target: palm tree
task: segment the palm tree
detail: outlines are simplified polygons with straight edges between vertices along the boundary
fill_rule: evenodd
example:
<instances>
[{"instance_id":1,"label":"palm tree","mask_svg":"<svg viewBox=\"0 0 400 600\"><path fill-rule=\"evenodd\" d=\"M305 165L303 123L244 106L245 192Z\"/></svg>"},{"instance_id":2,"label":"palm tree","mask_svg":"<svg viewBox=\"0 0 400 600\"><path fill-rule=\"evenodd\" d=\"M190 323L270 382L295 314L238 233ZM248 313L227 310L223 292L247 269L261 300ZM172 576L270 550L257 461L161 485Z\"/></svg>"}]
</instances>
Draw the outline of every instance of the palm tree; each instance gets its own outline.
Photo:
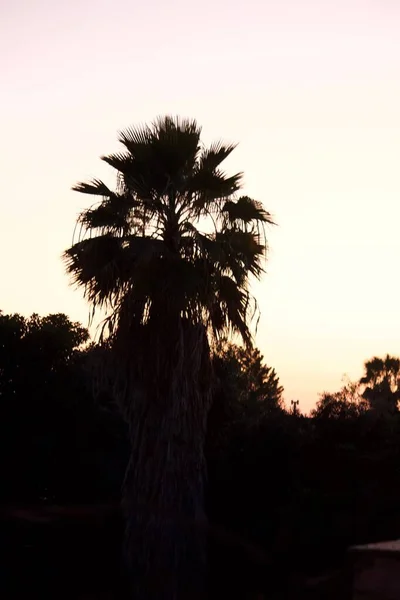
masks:
<instances>
[{"instance_id":1,"label":"palm tree","mask_svg":"<svg viewBox=\"0 0 400 600\"><path fill-rule=\"evenodd\" d=\"M234 332L247 344L251 343L250 322L255 309L255 302L249 292L249 276L260 277L266 248L264 225L272 222L271 215L257 202L246 196L239 196L242 174L227 176L219 167L236 146L217 142L206 148L200 142L201 129L194 120L183 120L166 116L147 126L126 129L118 135L125 151L101 158L119 173L115 192L99 180L77 184L73 190L100 197L99 203L82 212L78 219L80 237L64 254L67 270L94 309L107 312L108 343L113 361L113 392L130 426L131 456L126 475L123 504L127 517L125 550L134 579L135 598L158 599L199 598L204 596L206 556L206 524L203 508L205 426L210 403L212 379L209 341Z\"/></svg>"}]
</instances>

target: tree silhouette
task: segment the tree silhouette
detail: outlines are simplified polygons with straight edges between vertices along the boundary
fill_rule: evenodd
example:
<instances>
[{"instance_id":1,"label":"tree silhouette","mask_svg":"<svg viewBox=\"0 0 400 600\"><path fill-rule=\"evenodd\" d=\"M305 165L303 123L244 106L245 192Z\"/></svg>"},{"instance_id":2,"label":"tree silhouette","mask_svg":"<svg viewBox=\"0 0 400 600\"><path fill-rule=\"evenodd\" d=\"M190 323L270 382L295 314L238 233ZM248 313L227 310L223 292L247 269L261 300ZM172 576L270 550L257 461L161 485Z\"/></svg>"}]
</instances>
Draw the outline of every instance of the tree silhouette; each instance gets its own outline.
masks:
<instances>
[{"instance_id":1,"label":"tree silhouette","mask_svg":"<svg viewBox=\"0 0 400 600\"><path fill-rule=\"evenodd\" d=\"M389 355L383 358L374 357L364 363L365 372L364 376L360 380L360 384L364 385L363 397L369 404L370 408L382 414L392 414L399 411L398 405L400 398L400 359Z\"/></svg>"},{"instance_id":2,"label":"tree silhouette","mask_svg":"<svg viewBox=\"0 0 400 600\"><path fill-rule=\"evenodd\" d=\"M73 362L79 353L83 344L89 340L89 332L78 323L72 323L65 314L54 314L44 317L34 314L28 319L18 314L7 315L0 312L0 397L9 397L27 393L35 386L39 385L43 388L53 379L61 374L64 369Z\"/></svg>"},{"instance_id":3,"label":"tree silhouette","mask_svg":"<svg viewBox=\"0 0 400 600\"><path fill-rule=\"evenodd\" d=\"M166 116L149 126L126 129L118 136L125 150L102 159L118 172L118 188L113 192L100 180L75 185L75 191L100 197L100 203L81 213L77 223L83 235L65 253L66 266L75 283L81 286L94 311L101 309L106 311L113 370L113 395L123 410L130 429L131 455L125 482L124 505L127 517L126 556L134 578L135 598L166 600L204 597L206 534L203 506L205 426L211 398L211 365L209 340L234 331L248 344L251 340L249 325L252 314L252 298L249 291L249 275L260 277L265 249L264 225L273 221L259 202L236 194L241 186L241 173L226 177L220 166L236 146L219 142L205 148L200 141L201 130L196 122Z\"/></svg>"},{"instance_id":4,"label":"tree silhouette","mask_svg":"<svg viewBox=\"0 0 400 600\"><path fill-rule=\"evenodd\" d=\"M214 360L215 370L218 380L218 390L216 394L216 401L219 405L216 409L221 410L223 406L234 415L236 419L241 419L245 421L258 420L276 410L283 410L283 389L275 370L264 363L264 358L258 349L253 346L239 346L223 340L216 346Z\"/></svg>"},{"instance_id":5,"label":"tree silhouette","mask_svg":"<svg viewBox=\"0 0 400 600\"><path fill-rule=\"evenodd\" d=\"M86 384L83 361L85 344L88 339L88 331L78 323L73 323L64 314L56 314L40 317L35 314L28 318L18 314L0 314L0 420L1 430L0 441L4 450L0 452L2 467L2 498L11 500L38 501L40 497L49 499L57 494L57 489L68 488L68 479L63 471L63 465L74 464L73 448L77 448L79 435L77 424L79 417L87 412L90 405ZM69 488L74 487L69 479Z\"/></svg>"},{"instance_id":6,"label":"tree silhouette","mask_svg":"<svg viewBox=\"0 0 400 600\"><path fill-rule=\"evenodd\" d=\"M333 393L326 392L322 393L317 403L316 408L311 411L311 415L315 418L334 419L350 419L355 418L367 411L368 405L360 393L359 384L349 381L347 381L340 391Z\"/></svg>"}]
</instances>

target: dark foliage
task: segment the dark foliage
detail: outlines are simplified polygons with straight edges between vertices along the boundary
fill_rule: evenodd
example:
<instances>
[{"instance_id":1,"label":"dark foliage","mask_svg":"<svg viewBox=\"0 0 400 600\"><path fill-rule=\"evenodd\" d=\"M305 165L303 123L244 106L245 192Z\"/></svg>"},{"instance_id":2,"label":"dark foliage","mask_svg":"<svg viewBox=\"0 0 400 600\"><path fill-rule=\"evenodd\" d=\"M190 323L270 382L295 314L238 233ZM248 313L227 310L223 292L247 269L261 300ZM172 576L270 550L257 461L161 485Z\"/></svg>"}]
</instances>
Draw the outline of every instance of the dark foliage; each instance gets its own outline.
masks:
<instances>
[{"instance_id":1,"label":"dark foliage","mask_svg":"<svg viewBox=\"0 0 400 600\"><path fill-rule=\"evenodd\" d=\"M18 315L0 315L0 466L1 478L0 497L3 504L19 504L63 502L95 502L100 498L119 498L118 490L126 463L124 429L118 414L109 407L105 397L96 402L93 398L91 375L91 356L96 350L87 344L88 331L61 314L41 318L35 314L28 319Z\"/></svg>"},{"instance_id":2,"label":"dark foliage","mask_svg":"<svg viewBox=\"0 0 400 600\"><path fill-rule=\"evenodd\" d=\"M283 598L282 581L290 587L295 576L318 573L341 565L349 545L400 537L400 417L397 411L378 411L362 395L365 384L348 385L336 394L324 394L311 417L284 410L281 400L282 391L276 374L264 365L258 351L243 351L235 346L226 346L215 356L214 367L219 379L209 420L207 449L208 471L207 511L210 522L210 554L215 594L220 597L243 598L252 588L272 593L275 583ZM46 505L109 504L118 507L121 485L129 451L124 424L107 396L94 398L90 366L96 359L97 348L88 344L87 331L61 315L25 318L18 315L0 315L0 376L1 504L11 506L34 504ZM87 563L87 569L95 579L95 565L103 564L108 556L116 577L122 529L117 520L98 517L93 527L46 529L36 550L45 564L61 567L57 555L67 562L67 551L60 548L64 543L78 555L97 557ZM15 530L3 524L4 539L7 543L7 561L23 560L22 547L33 530L17 536Z\"/></svg>"}]
</instances>

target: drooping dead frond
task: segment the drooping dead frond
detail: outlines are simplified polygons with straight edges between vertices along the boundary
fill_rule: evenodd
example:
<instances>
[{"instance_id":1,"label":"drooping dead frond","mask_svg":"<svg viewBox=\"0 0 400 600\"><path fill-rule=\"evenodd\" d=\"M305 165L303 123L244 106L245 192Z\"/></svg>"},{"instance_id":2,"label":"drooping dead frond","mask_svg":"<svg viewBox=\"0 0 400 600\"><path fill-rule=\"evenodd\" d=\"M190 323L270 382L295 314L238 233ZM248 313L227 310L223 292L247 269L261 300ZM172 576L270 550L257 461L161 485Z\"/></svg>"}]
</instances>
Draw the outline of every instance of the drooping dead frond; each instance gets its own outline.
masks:
<instances>
[{"instance_id":1,"label":"drooping dead frond","mask_svg":"<svg viewBox=\"0 0 400 600\"><path fill-rule=\"evenodd\" d=\"M72 275L73 282L79 286L83 286L87 300L91 303L101 306L112 300L113 296L119 295L127 283L127 275L123 268L123 253L122 240L109 234L84 240L74 245L64 253L64 259L68 273Z\"/></svg>"}]
</instances>

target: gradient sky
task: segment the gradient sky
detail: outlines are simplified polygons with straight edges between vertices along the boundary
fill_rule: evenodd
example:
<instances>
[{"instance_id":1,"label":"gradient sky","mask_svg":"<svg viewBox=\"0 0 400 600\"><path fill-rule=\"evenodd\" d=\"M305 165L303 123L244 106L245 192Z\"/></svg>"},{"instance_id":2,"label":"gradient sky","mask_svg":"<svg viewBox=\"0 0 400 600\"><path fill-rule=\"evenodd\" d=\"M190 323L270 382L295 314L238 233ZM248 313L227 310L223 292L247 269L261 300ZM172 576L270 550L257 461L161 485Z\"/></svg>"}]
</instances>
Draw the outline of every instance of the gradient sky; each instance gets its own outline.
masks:
<instances>
[{"instance_id":1,"label":"gradient sky","mask_svg":"<svg viewBox=\"0 0 400 600\"><path fill-rule=\"evenodd\" d=\"M310 408L323 390L336 391L344 373L358 379L364 361L374 355L400 354L399 260L400 256L400 4L397 0L249 0L235 3L225 0L182 1L72 0L64 4L47 0L5 0L0 7L0 166L0 308L6 312L37 313L63 312L87 325L88 310L80 294L69 287L59 255L70 245L77 211L87 206L87 198L69 190L75 182L97 176L113 184L113 176L97 157L117 149L117 130L168 113L196 118L203 127L204 140L239 141L239 146L226 164L229 171L244 170L245 192L262 201L280 225L269 232L270 251L266 277L255 288L262 314L256 340L268 363L275 367L285 388L285 399L299 398L304 409Z\"/></svg>"}]
</instances>

